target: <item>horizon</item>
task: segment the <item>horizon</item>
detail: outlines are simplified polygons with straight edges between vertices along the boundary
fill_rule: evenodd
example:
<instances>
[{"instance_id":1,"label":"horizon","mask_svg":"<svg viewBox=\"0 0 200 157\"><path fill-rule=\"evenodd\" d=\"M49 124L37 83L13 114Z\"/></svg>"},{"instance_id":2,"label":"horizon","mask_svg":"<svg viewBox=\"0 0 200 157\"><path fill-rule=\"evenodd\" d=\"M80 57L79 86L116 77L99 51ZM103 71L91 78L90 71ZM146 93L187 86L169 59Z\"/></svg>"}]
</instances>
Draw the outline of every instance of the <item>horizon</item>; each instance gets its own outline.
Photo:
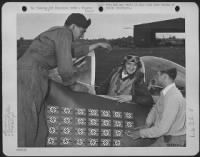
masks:
<instances>
[{"instance_id":1,"label":"horizon","mask_svg":"<svg viewBox=\"0 0 200 157\"><path fill-rule=\"evenodd\" d=\"M172 39L170 38L175 37L176 40L185 40L185 38L178 37L177 39L177 37L172 35L173 34L175 33L170 33L170 35L165 35L165 37L156 37L156 39L164 39L162 40L167 39ZM125 38L131 37L134 38L134 36L128 36L126 37L113 38L111 39L101 38L87 39L86 38L80 39L78 40L115 40ZM27 38L21 37L16 40L19 40L23 38L23 40L34 40L34 38L30 39L31 38L27 39L29 38Z\"/></svg>"}]
</instances>

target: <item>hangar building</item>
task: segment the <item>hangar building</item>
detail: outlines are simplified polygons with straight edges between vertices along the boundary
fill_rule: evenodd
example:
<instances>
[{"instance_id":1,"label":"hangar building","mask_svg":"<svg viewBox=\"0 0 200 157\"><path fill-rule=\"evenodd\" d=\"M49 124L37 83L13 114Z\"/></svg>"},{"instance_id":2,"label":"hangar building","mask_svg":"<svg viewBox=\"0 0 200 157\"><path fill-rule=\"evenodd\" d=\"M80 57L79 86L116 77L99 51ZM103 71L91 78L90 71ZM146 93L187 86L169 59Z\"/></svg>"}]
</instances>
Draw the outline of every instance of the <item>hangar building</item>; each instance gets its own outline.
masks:
<instances>
[{"instance_id":1,"label":"hangar building","mask_svg":"<svg viewBox=\"0 0 200 157\"><path fill-rule=\"evenodd\" d=\"M177 33L179 32L184 33L185 31L185 19L183 18L175 18L177 19L172 19L168 20L155 22L143 24L135 25L134 28L134 42L136 46L141 47L152 47L156 45L156 33Z\"/></svg>"}]
</instances>

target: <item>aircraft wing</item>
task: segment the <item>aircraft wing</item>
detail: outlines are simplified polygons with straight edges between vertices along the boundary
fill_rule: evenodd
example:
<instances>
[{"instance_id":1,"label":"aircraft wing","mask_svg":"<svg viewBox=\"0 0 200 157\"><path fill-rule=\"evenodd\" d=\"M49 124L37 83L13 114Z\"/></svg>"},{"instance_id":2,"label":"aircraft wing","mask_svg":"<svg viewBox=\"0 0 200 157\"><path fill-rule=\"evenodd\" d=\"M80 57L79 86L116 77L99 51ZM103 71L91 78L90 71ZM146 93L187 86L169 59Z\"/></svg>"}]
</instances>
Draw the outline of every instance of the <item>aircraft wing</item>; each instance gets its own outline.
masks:
<instances>
[{"instance_id":1,"label":"aircraft wing","mask_svg":"<svg viewBox=\"0 0 200 157\"><path fill-rule=\"evenodd\" d=\"M126 131L131 130L135 127L142 126L145 124L146 117L149 112L150 108L149 106L144 106L132 103L119 103L116 101L87 93L81 92L76 92L71 90L67 87L63 86L60 84L52 81L50 85L50 92L48 97L45 103L47 106L46 114L48 127L50 130L47 143L47 146L102 146L122 146L123 138L122 138ZM153 142L150 140L142 140L137 142L136 146L144 146Z\"/></svg>"}]
</instances>

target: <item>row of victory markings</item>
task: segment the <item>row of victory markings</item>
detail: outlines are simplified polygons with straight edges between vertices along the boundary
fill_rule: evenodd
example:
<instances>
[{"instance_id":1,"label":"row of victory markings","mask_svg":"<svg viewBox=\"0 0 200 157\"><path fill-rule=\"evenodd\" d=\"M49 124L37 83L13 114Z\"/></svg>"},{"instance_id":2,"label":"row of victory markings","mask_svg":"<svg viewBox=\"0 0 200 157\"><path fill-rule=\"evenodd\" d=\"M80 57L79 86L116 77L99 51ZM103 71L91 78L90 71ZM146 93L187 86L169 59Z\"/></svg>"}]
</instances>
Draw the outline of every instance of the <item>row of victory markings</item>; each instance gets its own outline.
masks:
<instances>
[{"instance_id":1,"label":"row of victory markings","mask_svg":"<svg viewBox=\"0 0 200 157\"><path fill-rule=\"evenodd\" d=\"M121 146L121 142L120 139L111 139L113 140L106 138L108 139L101 138L103 139L95 138L77 138L63 137L57 138L59 137L49 137L47 141L47 145L50 146L59 146L57 145L62 146L92 146L96 147L101 146L101 147L112 146Z\"/></svg>"},{"instance_id":2,"label":"row of victory markings","mask_svg":"<svg viewBox=\"0 0 200 157\"><path fill-rule=\"evenodd\" d=\"M98 126L105 127L109 127L124 128L133 128L134 126L134 121L132 120L122 120L106 119L88 118L88 119L84 117L68 117L62 116L48 115L47 117L47 121L49 126L56 125L62 126L65 125L82 126L95 127L100 127Z\"/></svg>"},{"instance_id":3,"label":"row of victory markings","mask_svg":"<svg viewBox=\"0 0 200 157\"><path fill-rule=\"evenodd\" d=\"M71 135L76 136L97 136L112 137L110 136L115 137L122 137L124 133L125 132L121 129L107 129L91 128L87 128L89 129L83 128L79 128L67 127L61 126L63 127L55 127L51 126L50 128L49 126L49 135L52 136L73 136Z\"/></svg>"},{"instance_id":4,"label":"row of victory markings","mask_svg":"<svg viewBox=\"0 0 200 157\"><path fill-rule=\"evenodd\" d=\"M115 118L120 118L129 119L133 119L133 113L129 112L114 111L106 110L93 109L79 108L60 107L58 106L47 106L47 113L50 114L69 115L82 116L86 116L88 112L88 116L97 117L102 116L100 117Z\"/></svg>"}]
</instances>

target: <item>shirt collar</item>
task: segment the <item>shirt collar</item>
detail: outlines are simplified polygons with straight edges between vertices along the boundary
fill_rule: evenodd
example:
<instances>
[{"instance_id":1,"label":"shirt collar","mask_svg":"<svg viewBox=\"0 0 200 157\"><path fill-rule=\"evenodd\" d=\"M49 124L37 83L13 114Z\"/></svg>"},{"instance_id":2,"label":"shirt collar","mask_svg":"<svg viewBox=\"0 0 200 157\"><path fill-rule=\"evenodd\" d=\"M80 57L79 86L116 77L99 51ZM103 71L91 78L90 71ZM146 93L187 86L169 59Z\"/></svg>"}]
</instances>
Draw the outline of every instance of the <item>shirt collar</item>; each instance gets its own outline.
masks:
<instances>
[{"instance_id":1,"label":"shirt collar","mask_svg":"<svg viewBox=\"0 0 200 157\"><path fill-rule=\"evenodd\" d=\"M166 95L169 90L173 87L175 87L175 83L173 83L167 86L162 90L162 94L165 95Z\"/></svg>"},{"instance_id":2,"label":"shirt collar","mask_svg":"<svg viewBox=\"0 0 200 157\"><path fill-rule=\"evenodd\" d=\"M119 69L120 79L124 81L127 79L134 79L132 78L136 75L137 71L137 70L132 74L128 74L126 77L122 78L122 73L124 69L123 68L122 66L120 70Z\"/></svg>"},{"instance_id":3,"label":"shirt collar","mask_svg":"<svg viewBox=\"0 0 200 157\"><path fill-rule=\"evenodd\" d=\"M121 76L123 80L125 78L129 75L123 71L122 71L121 75L122 74Z\"/></svg>"}]
</instances>

